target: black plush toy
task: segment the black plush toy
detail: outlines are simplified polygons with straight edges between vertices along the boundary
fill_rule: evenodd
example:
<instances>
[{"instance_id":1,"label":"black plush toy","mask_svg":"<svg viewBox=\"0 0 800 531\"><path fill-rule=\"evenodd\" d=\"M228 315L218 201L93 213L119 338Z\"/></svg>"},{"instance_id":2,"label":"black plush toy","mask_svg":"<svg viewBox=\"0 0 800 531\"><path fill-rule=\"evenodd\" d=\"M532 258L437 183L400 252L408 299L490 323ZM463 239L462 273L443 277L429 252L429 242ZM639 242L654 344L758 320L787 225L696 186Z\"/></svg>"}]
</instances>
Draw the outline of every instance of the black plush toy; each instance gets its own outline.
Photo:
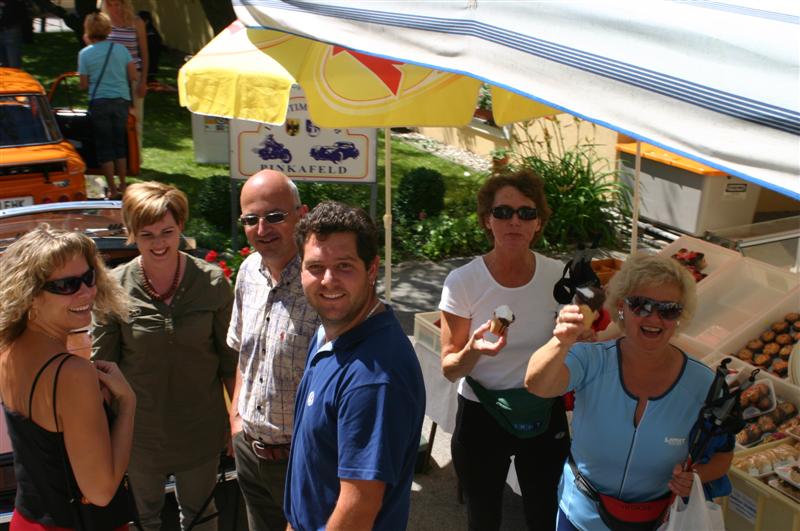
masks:
<instances>
[{"instance_id":1,"label":"black plush toy","mask_svg":"<svg viewBox=\"0 0 800 531\"><path fill-rule=\"evenodd\" d=\"M566 265L563 272L562 277L555 285L553 291L554 299L561 304L568 304L572 302L578 287L600 287L601 283L597 275L591 267L591 257L597 245L596 241L590 249L586 249L584 245L580 244L576 252Z\"/></svg>"}]
</instances>

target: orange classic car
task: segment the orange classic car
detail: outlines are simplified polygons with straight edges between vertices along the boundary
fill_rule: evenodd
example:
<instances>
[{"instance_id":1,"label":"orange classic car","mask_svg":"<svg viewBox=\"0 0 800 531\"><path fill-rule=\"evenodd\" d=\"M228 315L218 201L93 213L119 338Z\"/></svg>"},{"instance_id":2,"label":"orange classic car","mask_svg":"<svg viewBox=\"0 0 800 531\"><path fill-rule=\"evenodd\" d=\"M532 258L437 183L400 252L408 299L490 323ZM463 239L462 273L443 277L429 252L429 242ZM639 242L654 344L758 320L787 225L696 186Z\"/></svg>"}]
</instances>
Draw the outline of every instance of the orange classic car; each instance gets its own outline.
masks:
<instances>
[{"instance_id":1,"label":"orange classic car","mask_svg":"<svg viewBox=\"0 0 800 531\"><path fill-rule=\"evenodd\" d=\"M85 171L86 167L81 157L70 142L63 138L42 85L27 73L18 69L0 67L0 209L46 203L82 200L86 198Z\"/></svg>"}]
</instances>

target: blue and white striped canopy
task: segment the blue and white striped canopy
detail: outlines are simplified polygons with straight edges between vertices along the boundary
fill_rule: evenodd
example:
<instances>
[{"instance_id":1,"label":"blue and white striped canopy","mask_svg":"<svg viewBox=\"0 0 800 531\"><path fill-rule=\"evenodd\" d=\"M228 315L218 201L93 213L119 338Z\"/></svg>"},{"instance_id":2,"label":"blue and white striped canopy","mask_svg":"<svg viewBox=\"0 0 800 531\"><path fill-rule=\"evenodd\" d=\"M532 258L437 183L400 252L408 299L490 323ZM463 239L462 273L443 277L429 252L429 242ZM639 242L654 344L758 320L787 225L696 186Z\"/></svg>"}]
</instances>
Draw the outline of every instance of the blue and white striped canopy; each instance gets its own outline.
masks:
<instances>
[{"instance_id":1,"label":"blue and white striped canopy","mask_svg":"<svg viewBox=\"0 0 800 531\"><path fill-rule=\"evenodd\" d=\"M275 29L383 57L472 76L563 111L610 128L800 200L800 3L793 1L535 1L491 0L384 1L354 0L234 0L238 18L249 27Z\"/></svg>"}]
</instances>

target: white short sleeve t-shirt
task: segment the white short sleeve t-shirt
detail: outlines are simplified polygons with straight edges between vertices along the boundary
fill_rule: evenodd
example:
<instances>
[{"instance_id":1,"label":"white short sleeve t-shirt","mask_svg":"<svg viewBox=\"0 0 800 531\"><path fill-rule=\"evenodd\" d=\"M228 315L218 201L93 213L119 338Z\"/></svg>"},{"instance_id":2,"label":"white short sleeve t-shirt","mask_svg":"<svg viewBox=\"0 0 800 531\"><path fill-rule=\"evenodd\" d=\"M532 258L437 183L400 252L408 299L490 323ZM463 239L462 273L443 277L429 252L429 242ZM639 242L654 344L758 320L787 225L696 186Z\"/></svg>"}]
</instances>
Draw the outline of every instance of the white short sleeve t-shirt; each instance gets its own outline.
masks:
<instances>
[{"instance_id":1,"label":"white short sleeve t-shirt","mask_svg":"<svg viewBox=\"0 0 800 531\"><path fill-rule=\"evenodd\" d=\"M552 296L553 286L561 277L564 266L562 262L534 253L536 262L535 272L531 280L524 286L513 288L503 287L494 280L481 256L450 273L444 283L439 309L463 318L470 319L470 334L493 316L494 309L505 304L514 312L515 320L507 330L507 344L496 357L482 356L469 375L488 389L506 389L523 387L524 376L531 354L551 338L556 316L560 306ZM459 394L470 400L479 401L463 377L458 386Z\"/></svg>"}]
</instances>

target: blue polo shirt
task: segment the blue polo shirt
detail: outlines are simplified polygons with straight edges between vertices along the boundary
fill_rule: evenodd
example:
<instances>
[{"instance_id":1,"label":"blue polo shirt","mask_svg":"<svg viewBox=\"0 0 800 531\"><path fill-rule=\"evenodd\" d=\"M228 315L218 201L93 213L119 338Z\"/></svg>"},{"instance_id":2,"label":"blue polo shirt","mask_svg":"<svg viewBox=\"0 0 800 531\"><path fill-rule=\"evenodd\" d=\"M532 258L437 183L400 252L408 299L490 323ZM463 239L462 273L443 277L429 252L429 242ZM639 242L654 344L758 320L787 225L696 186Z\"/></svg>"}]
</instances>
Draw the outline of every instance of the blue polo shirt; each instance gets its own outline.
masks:
<instances>
[{"instance_id":1,"label":"blue polo shirt","mask_svg":"<svg viewBox=\"0 0 800 531\"><path fill-rule=\"evenodd\" d=\"M339 498L339 479L378 480L387 483L382 505L374 525L375 530L405 530L408 520L411 486L425 407L425 393L421 369L414 350L391 309L378 313L331 342L325 342L323 327L319 329L310 347L306 368L296 397L294 429L284 502L284 512L293 529L304 531L323 530Z\"/></svg>"},{"instance_id":2,"label":"blue polo shirt","mask_svg":"<svg viewBox=\"0 0 800 531\"><path fill-rule=\"evenodd\" d=\"M684 354L683 367L675 383L663 395L650 399L637 427L633 422L638 399L625 388L622 380L618 342L610 341L602 343L578 343L571 348L565 361L570 373L568 388L576 392L572 423L573 433L571 452L579 470L601 493L631 502L652 500L668 492L667 484L671 478L674 465L685 461L688 455L689 435L703 405L714 375L708 367ZM571 467L566 463L559 488L560 507L571 523L579 529L607 529L600 519L595 504L576 488Z\"/></svg>"}]
</instances>

